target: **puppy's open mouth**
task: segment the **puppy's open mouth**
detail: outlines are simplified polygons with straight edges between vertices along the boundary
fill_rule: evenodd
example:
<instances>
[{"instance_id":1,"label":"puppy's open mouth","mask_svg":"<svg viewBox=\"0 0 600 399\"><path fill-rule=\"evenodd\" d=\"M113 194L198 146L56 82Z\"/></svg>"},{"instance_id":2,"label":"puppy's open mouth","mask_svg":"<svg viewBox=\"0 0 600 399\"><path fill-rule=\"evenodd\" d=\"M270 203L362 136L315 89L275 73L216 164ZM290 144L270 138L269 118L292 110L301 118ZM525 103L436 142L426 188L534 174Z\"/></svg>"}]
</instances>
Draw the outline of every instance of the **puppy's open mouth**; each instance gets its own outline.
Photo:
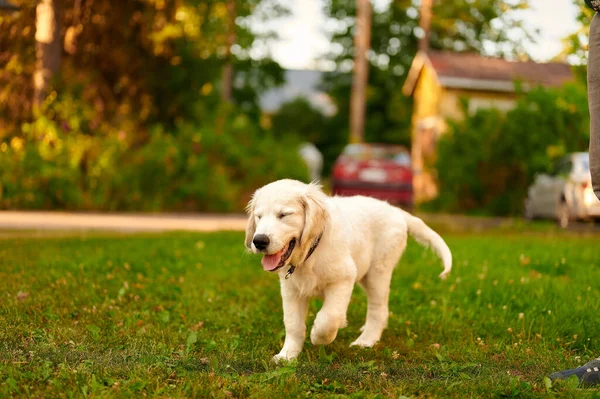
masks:
<instances>
[{"instance_id":1,"label":"puppy's open mouth","mask_svg":"<svg viewBox=\"0 0 600 399\"><path fill-rule=\"evenodd\" d=\"M293 238L286 247L276 253L272 254L267 254L263 257L261 262L264 270L273 272L284 266L286 262L290 256L295 246L296 240L297 239Z\"/></svg>"}]
</instances>

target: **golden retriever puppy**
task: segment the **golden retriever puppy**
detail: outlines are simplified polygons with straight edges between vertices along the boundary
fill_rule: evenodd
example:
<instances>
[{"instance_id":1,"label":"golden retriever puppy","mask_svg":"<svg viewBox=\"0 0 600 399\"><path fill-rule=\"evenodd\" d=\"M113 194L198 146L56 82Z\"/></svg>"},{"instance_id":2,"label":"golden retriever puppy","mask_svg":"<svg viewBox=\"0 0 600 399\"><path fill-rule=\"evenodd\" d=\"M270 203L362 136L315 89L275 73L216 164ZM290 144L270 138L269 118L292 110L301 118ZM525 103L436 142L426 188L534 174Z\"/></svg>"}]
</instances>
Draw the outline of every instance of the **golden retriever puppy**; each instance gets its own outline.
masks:
<instances>
[{"instance_id":1,"label":"golden retriever puppy","mask_svg":"<svg viewBox=\"0 0 600 399\"><path fill-rule=\"evenodd\" d=\"M346 325L346 314L354 284L358 283L366 292L368 303L367 317L361 334L351 345L371 347L379 341L388 319L388 302L392 273L406 247L408 233L424 245L429 245L441 259L444 267L442 279L451 271L452 255L444 240L421 220L386 202L364 196L344 197L329 197L322 192L320 186L287 179L277 181L258 189L247 206L248 218L245 243L250 252L263 254L262 265L264 270L279 274L283 306L286 335L283 347L274 360L289 360L297 357L303 346L306 334L305 320L310 297L323 297L323 305L316 317L310 334L311 342L316 345L332 343L339 329Z\"/></svg>"}]
</instances>

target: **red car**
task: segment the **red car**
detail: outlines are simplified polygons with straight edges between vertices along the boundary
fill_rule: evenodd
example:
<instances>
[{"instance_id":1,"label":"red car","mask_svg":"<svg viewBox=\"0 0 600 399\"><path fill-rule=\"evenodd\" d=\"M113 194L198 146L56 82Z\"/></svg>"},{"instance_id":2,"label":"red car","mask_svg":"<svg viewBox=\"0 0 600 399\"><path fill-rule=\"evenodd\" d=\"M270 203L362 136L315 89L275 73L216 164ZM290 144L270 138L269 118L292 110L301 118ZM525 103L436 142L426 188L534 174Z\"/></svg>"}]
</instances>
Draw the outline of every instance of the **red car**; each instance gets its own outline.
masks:
<instances>
[{"instance_id":1,"label":"red car","mask_svg":"<svg viewBox=\"0 0 600 399\"><path fill-rule=\"evenodd\" d=\"M348 144L335 162L332 174L332 188L333 194L342 196L361 195L369 196L384 200L411 209L413 204L413 178L410 154L406 148L398 145L372 144Z\"/></svg>"}]
</instances>

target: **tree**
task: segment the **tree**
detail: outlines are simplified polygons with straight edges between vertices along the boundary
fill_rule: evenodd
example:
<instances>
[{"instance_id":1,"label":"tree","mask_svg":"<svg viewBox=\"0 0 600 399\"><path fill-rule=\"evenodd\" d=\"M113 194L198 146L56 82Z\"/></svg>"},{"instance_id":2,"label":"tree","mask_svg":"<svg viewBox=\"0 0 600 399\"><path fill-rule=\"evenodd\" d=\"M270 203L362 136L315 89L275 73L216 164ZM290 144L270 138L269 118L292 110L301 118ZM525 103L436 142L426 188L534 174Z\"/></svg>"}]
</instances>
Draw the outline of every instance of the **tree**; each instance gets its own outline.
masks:
<instances>
[{"instance_id":1,"label":"tree","mask_svg":"<svg viewBox=\"0 0 600 399\"><path fill-rule=\"evenodd\" d=\"M595 13L595 12L585 5L585 3L581 1L573 0L578 9L577 20L580 25L577 31L569 35L563 39L563 51L559 54L558 58L567 58L572 63L578 65L587 65L588 50L589 44L589 33L591 21Z\"/></svg>"},{"instance_id":2,"label":"tree","mask_svg":"<svg viewBox=\"0 0 600 399\"><path fill-rule=\"evenodd\" d=\"M411 99L404 97L400 91L418 47L419 17L417 0L394 0L384 9L375 7L373 11L371 35L371 48L368 55L370 66L366 98L365 141L396 143L410 145ZM528 0L463 0L451 1L433 0L430 40L431 48L458 51L473 51L488 55L526 58L524 43L531 39L532 35L514 15L513 11L527 8ZM348 132L347 124L350 107L348 100L352 82L348 73L353 67L354 46L352 40L356 24L356 0L327 0L325 11L335 29L332 33L332 50L328 57L335 62L337 68L324 79L324 88L333 98L339 110L333 125Z\"/></svg>"},{"instance_id":3,"label":"tree","mask_svg":"<svg viewBox=\"0 0 600 399\"><path fill-rule=\"evenodd\" d=\"M37 58L36 69L33 76L34 86L34 95L33 102L35 106L39 107L45 98L47 85L60 68L62 48L60 30L61 26L62 8L62 0L43 0L36 6L36 31L35 35L36 45L36 54Z\"/></svg>"},{"instance_id":4,"label":"tree","mask_svg":"<svg viewBox=\"0 0 600 399\"><path fill-rule=\"evenodd\" d=\"M419 39L419 44L418 46L419 50L424 52L428 51L430 44L431 17L432 0L421 0L419 22L419 26L421 30L421 35L422 35Z\"/></svg>"},{"instance_id":5,"label":"tree","mask_svg":"<svg viewBox=\"0 0 600 399\"><path fill-rule=\"evenodd\" d=\"M61 0L43 0L38 6L36 32L36 0L13 0L23 10L14 16L0 16L0 138L19 133L20 124L31 119L33 102L42 103L46 97L46 87L52 78L57 96L53 101L61 102L67 98L78 110L70 109L70 119L85 113L85 122L64 122L65 128L75 125L86 134L107 134L102 129L127 124L128 141L143 141L147 137L146 126L157 122L172 126L184 119L211 121L220 102L219 89L224 72L230 88L224 90L227 97L249 112L254 120L258 120L258 94L282 81L282 70L265 54L261 57L249 55L256 43L266 39L269 33L254 33L247 20L274 17L282 10L278 0L149 0L134 1L108 0L80 0L68 2ZM52 109L52 119L60 123L65 116ZM36 44L40 62L36 65ZM249 79L234 79L244 74ZM238 80L244 85L233 85Z\"/></svg>"},{"instance_id":6,"label":"tree","mask_svg":"<svg viewBox=\"0 0 600 399\"><path fill-rule=\"evenodd\" d=\"M228 28L226 48L225 63L223 67L222 77L221 98L224 102L230 103L232 100L232 86L233 72L231 48L235 44L236 38L236 28L235 19L237 15L236 10L236 4L235 0L227 0Z\"/></svg>"},{"instance_id":7,"label":"tree","mask_svg":"<svg viewBox=\"0 0 600 399\"><path fill-rule=\"evenodd\" d=\"M368 66L367 53L370 47L371 29L371 13L372 15L370 0L356 0L357 4L356 23L356 28L354 34L354 46L355 50L354 59L353 78L351 98L350 123L350 142L362 142L364 135L366 89L368 82Z\"/></svg>"}]
</instances>

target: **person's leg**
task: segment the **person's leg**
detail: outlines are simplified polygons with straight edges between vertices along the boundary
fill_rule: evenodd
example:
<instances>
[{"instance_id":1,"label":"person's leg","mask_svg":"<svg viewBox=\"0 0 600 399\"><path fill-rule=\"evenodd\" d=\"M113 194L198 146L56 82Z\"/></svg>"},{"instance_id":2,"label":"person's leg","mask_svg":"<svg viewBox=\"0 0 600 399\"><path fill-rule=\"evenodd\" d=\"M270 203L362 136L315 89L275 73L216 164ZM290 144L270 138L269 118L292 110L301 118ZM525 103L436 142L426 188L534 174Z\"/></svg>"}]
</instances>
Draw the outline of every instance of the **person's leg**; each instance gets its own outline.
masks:
<instances>
[{"instance_id":1,"label":"person's leg","mask_svg":"<svg viewBox=\"0 0 600 399\"><path fill-rule=\"evenodd\" d=\"M590 142L589 146L590 166L592 181L592 185L597 196L600 198L600 15L596 14L593 19L590 27L589 46L588 69L588 95L590 118Z\"/></svg>"},{"instance_id":2,"label":"person's leg","mask_svg":"<svg viewBox=\"0 0 600 399\"><path fill-rule=\"evenodd\" d=\"M593 19L590 28L588 66L588 97L590 117L590 142L589 146L590 168L593 189L596 195L600 200L600 17L597 13ZM586 386L596 385L600 383L600 357L578 368L556 372L550 375L551 380L561 379L565 379L573 375L577 376L581 385Z\"/></svg>"}]
</instances>

